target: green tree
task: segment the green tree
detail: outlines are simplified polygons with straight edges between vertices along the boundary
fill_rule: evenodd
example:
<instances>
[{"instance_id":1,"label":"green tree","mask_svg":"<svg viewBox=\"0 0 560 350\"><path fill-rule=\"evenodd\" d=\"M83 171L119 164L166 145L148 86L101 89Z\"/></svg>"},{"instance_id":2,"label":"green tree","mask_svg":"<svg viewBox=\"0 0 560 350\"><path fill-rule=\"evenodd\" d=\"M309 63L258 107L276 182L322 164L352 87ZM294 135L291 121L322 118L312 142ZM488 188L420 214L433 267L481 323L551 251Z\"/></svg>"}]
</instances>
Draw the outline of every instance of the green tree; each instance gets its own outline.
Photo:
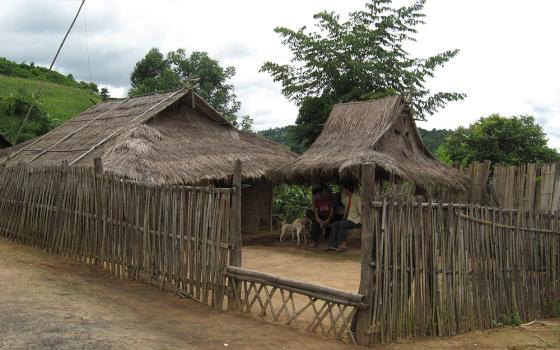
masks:
<instances>
[{"instance_id":1,"label":"green tree","mask_svg":"<svg viewBox=\"0 0 560 350\"><path fill-rule=\"evenodd\" d=\"M109 91L106 87L104 87L100 89L100 94L99 94L103 101L107 101L110 97Z\"/></svg>"},{"instance_id":2,"label":"green tree","mask_svg":"<svg viewBox=\"0 0 560 350\"><path fill-rule=\"evenodd\" d=\"M304 150L301 146L300 142L294 138L295 133L292 131L295 126L291 125L283 127L277 127L259 131L258 133L267 138L278 143L283 144L287 146L294 152L299 153L303 153Z\"/></svg>"},{"instance_id":3,"label":"green tree","mask_svg":"<svg viewBox=\"0 0 560 350\"><path fill-rule=\"evenodd\" d=\"M439 156L449 162L457 162L464 167L473 161L489 160L495 163L517 164L529 162L551 162L560 160L560 154L555 150L548 147L546 135L540 125L536 124L534 117L525 115L508 118L495 114L485 118L482 118L467 128L459 127L448 136L443 146Z\"/></svg>"},{"instance_id":4,"label":"green tree","mask_svg":"<svg viewBox=\"0 0 560 350\"><path fill-rule=\"evenodd\" d=\"M221 67L218 61L209 57L207 53L195 51L188 55L184 49L168 52L165 56L156 48L152 48L143 59L137 62L131 76L132 89L128 92L131 96L159 91L175 89L182 86L182 81L188 80L196 84L196 91L211 105L224 115L224 117L237 126L239 122L243 128L251 128L252 120L249 116L238 117L241 104L235 95L233 85L227 82L235 75L235 68L231 66Z\"/></svg>"},{"instance_id":5,"label":"green tree","mask_svg":"<svg viewBox=\"0 0 560 350\"><path fill-rule=\"evenodd\" d=\"M309 146L320 132L333 104L352 101L367 100L397 93L403 94L410 102L418 119L424 119L446 105L450 101L462 100L466 95L459 93L438 92L432 93L425 85L426 80L434 76L437 68L442 66L458 54L458 50L449 50L427 58L412 57L404 48L405 44L415 41L416 27L424 23L422 11L426 0L418 0L413 5L397 8L393 7L390 0L369 0L364 10L350 13L348 19L343 21L337 13L324 11L314 15L317 31L310 32L304 27L294 30L279 26L275 30L283 39L282 43L292 51L293 56L289 64L265 62L260 71L270 73L274 80L281 83L283 95L296 102L300 109L294 130L304 147Z\"/></svg>"},{"instance_id":6,"label":"green tree","mask_svg":"<svg viewBox=\"0 0 560 350\"><path fill-rule=\"evenodd\" d=\"M418 130L423 142L426 146L433 154L437 154L438 150L445 141L447 137L451 132L451 130L443 129L437 129L433 128L432 130L423 129L418 127Z\"/></svg>"}]
</instances>

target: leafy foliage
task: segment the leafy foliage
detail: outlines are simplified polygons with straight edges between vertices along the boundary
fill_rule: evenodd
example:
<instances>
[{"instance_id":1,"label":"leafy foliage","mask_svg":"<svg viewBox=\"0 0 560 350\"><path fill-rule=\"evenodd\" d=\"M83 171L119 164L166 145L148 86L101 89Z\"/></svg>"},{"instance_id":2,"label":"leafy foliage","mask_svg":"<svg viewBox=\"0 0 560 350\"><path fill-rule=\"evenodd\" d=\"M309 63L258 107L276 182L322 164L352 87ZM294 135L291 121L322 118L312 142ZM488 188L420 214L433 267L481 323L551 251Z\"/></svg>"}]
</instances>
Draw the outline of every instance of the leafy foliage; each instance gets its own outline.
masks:
<instances>
[{"instance_id":1,"label":"leafy foliage","mask_svg":"<svg viewBox=\"0 0 560 350\"><path fill-rule=\"evenodd\" d=\"M495 114L486 118L482 118L468 128L460 127L450 133L443 146L441 157L450 162L459 162L463 167L474 161L490 160L494 163L504 163L514 165L529 162L552 162L560 160L560 154L555 150L548 147L546 135L540 125L536 124L534 117L525 115L508 118Z\"/></svg>"},{"instance_id":2,"label":"leafy foliage","mask_svg":"<svg viewBox=\"0 0 560 350\"><path fill-rule=\"evenodd\" d=\"M451 130L441 129L437 129L433 128L432 130L422 129L423 128L418 128L421 137L423 142L427 147L433 154L437 154L440 147L445 141L447 137L451 132Z\"/></svg>"},{"instance_id":3,"label":"leafy foliage","mask_svg":"<svg viewBox=\"0 0 560 350\"><path fill-rule=\"evenodd\" d=\"M495 325L514 326L518 326L522 324L521 318L518 312L515 312L511 314L510 315L506 314L499 315L497 320L495 321Z\"/></svg>"},{"instance_id":4,"label":"leafy foliage","mask_svg":"<svg viewBox=\"0 0 560 350\"><path fill-rule=\"evenodd\" d=\"M31 105L32 97L23 90L19 90L16 94L12 94L4 96L0 96L0 133L9 139L14 140L17 134L19 128ZM24 128L16 141L19 142L34 138L47 132L54 126L46 113L42 110L41 106L36 103L32 108Z\"/></svg>"},{"instance_id":5,"label":"leafy foliage","mask_svg":"<svg viewBox=\"0 0 560 350\"><path fill-rule=\"evenodd\" d=\"M40 80L44 79L48 71L46 67L37 66L32 62L28 64L24 62L18 64L17 63L2 57L0 57L0 75ZM56 71L52 70L47 77L47 81L58 84L87 90L97 94L99 92L97 84L92 82L78 81L75 80L72 74L66 75L66 76Z\"/></svg>"},{"instance_id":6,"label":"leafy foliage","mask_svg":"<svg viewBox=\"0 0 560 350\"><path fill-rule=\"evenodd\" d=\"M275 30L283 39L282 43L292 51L293 55L290 63L286 64L267 62L261 67L261 71L270 73L274 80L282 84L282 92L288 98L296 102L300 108L294 132L304 148L308 147L316 138L333 104L352 101L366 100L399 93L409 99L418 119L424 119L446 105L450 101L462 100L466 95L459 93L438 92L432 93L425 85L426 79L434 76L436 70L458 54L458 50L449 50L427 58L412 57L404 48L405 44L415 40L416 27L424 23L422 11L426 0L418 0L413 5L397 8L393 7L390 0L369 0L363 10L350 13L348 19L343 21L338 13L324 11L314 15L317 31L308 31L306 27L295 30L279 26Z\"/></svg>"},{"instance_id":7,"label":"leafy foliage","mask_svg":"<svg viewBox=\"0 0 560 350\"><path fill-rule=\"evenodd\" d=\"M258 133L267 138L278 143L288 146L292 151L299 153L303 153L304 150L301 145L298 141L294 139L294 134L291 130L295 127L292 125L288 125L290 126L272 128L260 131Z\"/></svg>"},{"instance_id":8,"label":"leafy foliage","mask_svg":"<svg viewBox=\"0 0 560 350\"><path fill-rule=\"evenodd\" d=\"M549 313L550 317L556 318L560 319L560 301L554 302Z\"/></svg>"},{"instance_id":9,"label":"leafy foliage","mask_svg":"<svg viewBox=\"0 0 560 350\"><path fill-rule=\"evenodd\" d=\"M100 92L100 96L102 100L103 101L107 101L110 97L108 89L105 87L103 87Z\"/></svg>"},{"instance_id":10,"label":"leafy foliage","mask_svg":"<svg viewBox=\"0 0 560 350\"><path fill-rule=\"evenodd\" d=\"M241 105L234 92L234 86L226 82L235 75L235 68L231 66L222 68L217 60L213 59L205 52L196 51L187 56L185 49L168 52L165 56L156 48L152 48L143 59L137 62L131 76L132 89L128 92L131 96L159 91L163 91L180 88L184 80L196 81L198 93L211 105L224 115L224 117L237 126L238 115ZM241 128L250 129L252 124L252 118L243 115L240 119Z\"/></svg>"},{"instance_id":11,"label":"leafy foliage","mask_svg":"<svg viewBox=\"0 0 560 350\"><path fill-rule=\"evenodd\" d=\"M310 207L311 197L311 191L309 187L283 184L274 188L273 198L273 211L275 214L279 214L282 222L290 223L298 217L303 217L306 209Z\"/></svg>"}]
</instances>

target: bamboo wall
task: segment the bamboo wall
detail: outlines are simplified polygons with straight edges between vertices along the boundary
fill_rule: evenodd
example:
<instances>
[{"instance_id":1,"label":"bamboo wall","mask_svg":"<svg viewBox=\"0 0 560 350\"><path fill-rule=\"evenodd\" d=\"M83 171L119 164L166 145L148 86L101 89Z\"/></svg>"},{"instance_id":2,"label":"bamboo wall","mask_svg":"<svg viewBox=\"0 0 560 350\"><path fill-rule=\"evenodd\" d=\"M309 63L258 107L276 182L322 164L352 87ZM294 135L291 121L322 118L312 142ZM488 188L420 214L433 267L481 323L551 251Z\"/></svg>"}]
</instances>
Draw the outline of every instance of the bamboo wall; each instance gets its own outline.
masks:
<instances>
[{"instance_id":1,"label":"bamboo wall","mask_svg":"<svg viewBox=\"0 0 560 350\"><path fill-rule=\"evenodd\" d=\"M529 320L547 316L560 301L560 220L558 212L550 213L500 209L471 205L427 204L383 201L374 203L373 239L373 260L370 264L373 284L365 301L371 307L366 312L370 327L365 331L371 344L416 336L445 336L492 327L512 319Z\"/></svg>"},{"instance_id":2,"label":"bamboo wall","mask_svg":"<svg viewBox=\"0 0 560 350\"><path fill-rule=\"evenodd\" d=\"M92 168L52 167L34 170L21 166L0 169L0 234L20 242L36 246L48 251L91 263L109 271L119 278L134 277L209 305L222 308L226 291L224 270L227 266L230 252L230 221L232 189L177 186L157 186L127 181L108 175L95 175Z\"/></svg>"}]
</instances>

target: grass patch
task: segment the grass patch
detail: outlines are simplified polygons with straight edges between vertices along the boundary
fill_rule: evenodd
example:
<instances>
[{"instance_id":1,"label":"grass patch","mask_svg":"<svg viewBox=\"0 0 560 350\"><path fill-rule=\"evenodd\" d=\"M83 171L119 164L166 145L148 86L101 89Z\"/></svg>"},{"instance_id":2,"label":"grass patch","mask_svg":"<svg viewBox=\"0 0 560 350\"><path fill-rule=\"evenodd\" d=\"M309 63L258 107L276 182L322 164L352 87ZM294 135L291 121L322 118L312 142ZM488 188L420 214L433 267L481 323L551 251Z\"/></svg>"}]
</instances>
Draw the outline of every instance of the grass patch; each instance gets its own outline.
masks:
<instances>
[{"instance_id":1,"label":"grass patch","mask_svg":"<svg viewBox=\"0 0 560 350\"><path fill-rule=\"evenodd\" d=\"M41 109L48 114L49 119L56 125L68 120L94 105L90 98L98 104L101 100L99 96L87 90L69 86L60 85L55 83L47 82L39 99L38 104ZM41 83L41 81L16 77L0 76L0 96L6 96L12 94L18 94L18 91L22 90L29 94L36 93Z\"/></svg>"}]
</instances>

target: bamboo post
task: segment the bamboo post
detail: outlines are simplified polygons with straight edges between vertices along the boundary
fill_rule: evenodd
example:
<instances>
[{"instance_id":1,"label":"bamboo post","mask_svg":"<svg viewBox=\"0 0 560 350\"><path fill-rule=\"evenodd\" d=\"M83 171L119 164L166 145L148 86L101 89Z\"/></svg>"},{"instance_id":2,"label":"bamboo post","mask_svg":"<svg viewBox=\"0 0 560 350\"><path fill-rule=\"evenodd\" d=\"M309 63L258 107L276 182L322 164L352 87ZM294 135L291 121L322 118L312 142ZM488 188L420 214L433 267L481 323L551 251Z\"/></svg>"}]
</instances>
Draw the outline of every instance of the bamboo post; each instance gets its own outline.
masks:
<instances>
[{"instance_id":1,"label":"bamboo post","mask_svg":"<svg viewBox=\"0 0 560 350\"><path fill-rule=\"evenodd\" d=\"M233 178L232 185L235 190L232 199L232 207L230 233L230 237L229 241L232 246L232 250L230 251L229 266L241 267L242 257L241 217L241 189L242 167L242 163L239 159L234 162ZM236 298L239 299L240 293L239 285L236 285L234 279L230 277L230 287L232 287L234 294L228 297L228 309L233 310L237 308L238 303L236 302Z\"/></svg>"},{"instance_id":2,"label":"bamboo post","mask_svg":"<svg viewBox=\"0 0 560 350\"><path fill-rule=\"evenodd\" d=\"M362 220L361 253L361 274L360 279L359 294L364 295L367 308L358 310L356 321L356 340L359 345L368 345L370 341L372 321L373 285L374 269L371 263L373 261L374 237L374 229L372 203L374 199L375 181L375 164L363 164L361 172L361 184L362 206L361 210Z\"/></svg>"},{"instance_id":3,"label":"bamboo post","mask_svg":"<svg viewBox=\"0 0 560 350\"><path fill-rule=\"evenodd\" d=\"M242 250L241 227L241 174L242 164L239 159L234 162L233 182L233 186L235 189L232 207L232 216L231 239L233 246L232 254L230 256L230 266L235 266L240 267L242 259Z\"/></svg>"}]
</instances>

